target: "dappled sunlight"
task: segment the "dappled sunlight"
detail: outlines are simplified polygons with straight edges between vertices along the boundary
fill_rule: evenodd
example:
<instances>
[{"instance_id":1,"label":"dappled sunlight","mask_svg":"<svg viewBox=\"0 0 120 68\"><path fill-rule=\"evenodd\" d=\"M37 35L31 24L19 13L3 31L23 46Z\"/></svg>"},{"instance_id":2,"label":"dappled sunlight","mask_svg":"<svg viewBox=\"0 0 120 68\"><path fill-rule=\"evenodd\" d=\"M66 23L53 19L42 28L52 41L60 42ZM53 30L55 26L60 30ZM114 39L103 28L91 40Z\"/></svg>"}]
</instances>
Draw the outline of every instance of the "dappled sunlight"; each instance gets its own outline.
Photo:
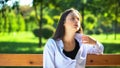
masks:
<instances>
[{"instance_id":1,"label":"dappled sunlight","mask_svg":"<svg viewBox=\"0 0 120 68\"><path fill-rule=\"evenodd\" d=\"M17 48L16 51L24 51L22 52L27 51L31 50L27 47L25 48Z\"/></svg>"},{"instance_id":2,"label":"dappled sunlight","mask_svg":"<svg viewBox=\"0 0 120 68\"><path fill-rule=\"evenodd\" d=\"M0 50L3 51L8 50L10 48L8 47L1 47Z\"/></svg>"},{"instance_id":3,"label":"dappled sunlight","mask_svg":"<svg viewBox=\"0 0 120 68\"><path fill-rule=\"evenodd\" d=\"M29 42L38 43L38 38L34 36L35 35L31 32L13 32L9 33L3 33L1 34L0 32L0 41L3 42L1 41L6 42L6 41L13 42Z\"/></svg>"},{"instance_id":4,"label":"dappled sunlight","mask_svg":"<svg viewBox=\"0 0 120 68\"><path fill-rule=\"evenodd\" d=\"M104 53L109 54L117 54L115 53L120 54L120 44L108 43L103 43L104 47Z\"/></svg>"},{"instance_id":5,"label":"dappled sunlight","mask_svg":"<svg viewBox=\"0 0 120 68\"><path fill-rule=\"evenodd\" d=\"M39 47L38 42L39 44L38 38L37 36L36 38L32 32L12 32L10 33L0 33L0 53L43 53L43 47ZM44 42L43 45L45 44L46 40L45 39L41 40Z\"/></svg>"},{"instance_id":6,"label":"dappled sunlight","mask_svg":"<svg viewBox=\"0 0 120 68\"><path fill-rule=\"evenodd\" d=\"M42 55L43 51L43 47L39 48L41 47L37 48L35 48L36 53L37 52L40 52Z\"/></svg>"},{"instance_id":7,"label":"dappled sunlight","mask_svg":"<svg viewBox=\"0 0 120 68\"><path fill-rule=\"evenodd\" d=\"M103 43L109 43L120 44L120 34L116 34L116 39L115 41L115 37L114 39L115 35L113 34L107 34L109 35L103 34L98 35L92 34L94 35L89 35L91 36L99 41Z\"/></svg>"},{"instance_id":8,"label":"dappled sunlight","mask_svg":"<svg viewBox=\"0 0 120 68\"><path fill-rule=\"evenodd\" d=\"M0 45L0 53L43 53L44 46L47 40L43 38L42 39L42 47L39 47L38 45L39 41L38 43L38 38L34 36L34 34L30 32L20 32L16 33L12 32L14 33L6 33L2 34L1 32L0 37L0 42L1 40ZM120 54L120 48L119 50L120 46L120 41L119 43L120 39L120 34L117 34L117 38L118 39L114 40L114 34L109 34L107 39L106 40L106 35L104 34L97 35L93 34L94 35L89 35L96 39L104 45L104 53L107 54Z\"/></svg>"},{"instance_id":9,"label":"dappled sunlight","mask_svg":"<svg viewBox=\"0 0 120 68\"><path fill-rule=\"evenodd\" d=\"M39 47L37 43L31 43L27 42L29 43L25 42L27 43L23 42L25 43L20 42L22 43L18 42L20 43L16 42L0 42L0 53L30 53L31 54L32 53L37 54L38 52L38 54L42 53L43 49L42 51L42 48Z\"/></svg>"}]
</instances>

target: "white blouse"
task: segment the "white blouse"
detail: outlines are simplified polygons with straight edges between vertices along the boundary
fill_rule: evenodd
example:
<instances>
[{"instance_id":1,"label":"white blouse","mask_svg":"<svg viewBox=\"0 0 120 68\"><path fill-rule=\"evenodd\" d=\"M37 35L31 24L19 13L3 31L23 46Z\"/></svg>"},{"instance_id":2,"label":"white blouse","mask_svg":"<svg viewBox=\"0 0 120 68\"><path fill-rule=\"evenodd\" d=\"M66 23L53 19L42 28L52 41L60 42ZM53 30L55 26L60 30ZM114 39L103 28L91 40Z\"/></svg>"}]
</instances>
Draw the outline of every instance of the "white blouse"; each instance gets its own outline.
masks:
<instances>
[{"instance_id":1,"label":"white blouse","mask_svg":"<svg viewBox=\"0 0 120 68\"><path fill-rule=\"evenodd\" d=\"M75 58L76 59L72 59L66 56L63 52L64 44L63 46L63 41L61 40L54 41L53 39L48 39L48 40L44 48L43 57L43 68L85 68L87 54L102 54L104 49L103 45L100 43L98 41L96 45L84 44L81 43L81 34L76 34L75 38L79 43L80 49L79 49L77 54Z\"/></svg>"}]
</instances>

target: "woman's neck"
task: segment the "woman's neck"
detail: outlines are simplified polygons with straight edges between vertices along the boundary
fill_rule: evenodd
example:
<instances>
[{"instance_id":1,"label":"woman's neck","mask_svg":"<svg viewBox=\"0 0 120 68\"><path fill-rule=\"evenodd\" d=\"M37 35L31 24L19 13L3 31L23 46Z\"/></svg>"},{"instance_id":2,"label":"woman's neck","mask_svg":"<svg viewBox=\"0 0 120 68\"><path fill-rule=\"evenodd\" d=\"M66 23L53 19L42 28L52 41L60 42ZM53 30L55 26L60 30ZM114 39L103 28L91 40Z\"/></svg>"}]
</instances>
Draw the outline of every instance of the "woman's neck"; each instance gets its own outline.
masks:
<instances>
[{"instance_id":1,"label":"woman's neck","mask_svg":"<svg viewBox=\"0 0 120 68\"><path fill-rule=\"evenodd\" d=\"M75 33L65 33L64 38L63 36L63 41L66 42L74 42L74 39Z\"/></svg>"},{"instance_id":2,"label":"woman's neck","mask_svg":"<svg viewBox=\"0 0 120 68\"><path fill-rule=\"evenodd\" d=\"M74 38L75 34L69 33L65 33L65 34L62 40L63 40L64 48L65 51L72 51L75 47L75 39Z\"/></svg>"}]
</instances>

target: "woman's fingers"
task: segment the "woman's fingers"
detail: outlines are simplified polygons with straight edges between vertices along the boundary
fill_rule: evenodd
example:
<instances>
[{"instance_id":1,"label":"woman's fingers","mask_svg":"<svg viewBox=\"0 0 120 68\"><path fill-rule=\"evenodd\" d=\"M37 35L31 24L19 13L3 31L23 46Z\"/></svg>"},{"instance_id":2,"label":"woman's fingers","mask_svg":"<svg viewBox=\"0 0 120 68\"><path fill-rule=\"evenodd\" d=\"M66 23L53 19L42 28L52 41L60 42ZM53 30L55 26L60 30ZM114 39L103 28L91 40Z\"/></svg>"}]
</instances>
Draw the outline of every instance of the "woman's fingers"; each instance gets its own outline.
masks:
<instances>
[{"instance_id":1,"label":"woman's fingers","mask_svg":"<svg viewBox=\"0 0 120 68\"><path fill-rule=\"evenodd\" d=\"M83 35L82 38L82 43L89 43L89 38L87 36Z\"/></svg>"},{"instance_id":2,"label":"woman's fingers","mask_svg":"<svg viewBox=\"0 0 120 68\"><path fill-rule=\"evenodd\" d=\"M82 38L82 43L87 44L96 44L96 41L92 38L86 35L83 35Z\"/></svg>"}]
</instances>

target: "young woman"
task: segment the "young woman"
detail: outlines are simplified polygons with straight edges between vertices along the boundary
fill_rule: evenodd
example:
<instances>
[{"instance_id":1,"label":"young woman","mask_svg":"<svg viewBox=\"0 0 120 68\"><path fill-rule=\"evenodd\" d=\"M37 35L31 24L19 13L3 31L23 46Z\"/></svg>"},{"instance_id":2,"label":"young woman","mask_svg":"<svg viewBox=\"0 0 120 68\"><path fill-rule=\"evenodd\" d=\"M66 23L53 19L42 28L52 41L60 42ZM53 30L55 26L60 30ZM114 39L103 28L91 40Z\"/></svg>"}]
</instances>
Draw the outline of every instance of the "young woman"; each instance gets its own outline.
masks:
<instances>
[{"instance_id":1,"label":"young woman","mask_svg":"<svg viewBox=\"0 0 120 68\"><path fill-rule=\"evenodd\" d=\"M82 32L81 21L81 17L80 13L76 10L72 8L70 9L69 9L62 13L62 15L60 19L55 33L53 37L53 38L48 39L48 40L45 46L43 56L43 67L46 68L85 68L87 54L102 54L103 52L103 47L104 49L103 45L96 40L92 38L87 35L84 35Z\"/></svg>"}]
</instances>

